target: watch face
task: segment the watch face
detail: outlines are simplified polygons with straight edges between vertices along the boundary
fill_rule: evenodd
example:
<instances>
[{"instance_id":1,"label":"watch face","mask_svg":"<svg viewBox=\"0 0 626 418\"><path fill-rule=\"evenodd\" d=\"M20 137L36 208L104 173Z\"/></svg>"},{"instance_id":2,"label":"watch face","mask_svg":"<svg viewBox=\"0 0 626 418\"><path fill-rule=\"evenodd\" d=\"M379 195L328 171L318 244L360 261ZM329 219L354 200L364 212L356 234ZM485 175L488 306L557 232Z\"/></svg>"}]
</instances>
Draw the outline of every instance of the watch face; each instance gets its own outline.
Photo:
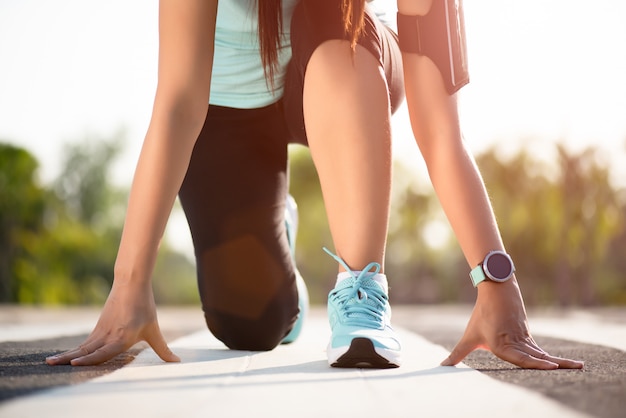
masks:
<instances>
[{"instance_id":1,"label":"watch face","mask_svg":"<svg viewBox=\"0 0 626 418\"><path fill-rule=\"evenodd\" d=\"M513 274L514 270L513 264L510 258L505 254L501 252L492 252L486 257L484 264L484 270L490 278L496 281L505 281Z\"/></svg>"}]
</instances>

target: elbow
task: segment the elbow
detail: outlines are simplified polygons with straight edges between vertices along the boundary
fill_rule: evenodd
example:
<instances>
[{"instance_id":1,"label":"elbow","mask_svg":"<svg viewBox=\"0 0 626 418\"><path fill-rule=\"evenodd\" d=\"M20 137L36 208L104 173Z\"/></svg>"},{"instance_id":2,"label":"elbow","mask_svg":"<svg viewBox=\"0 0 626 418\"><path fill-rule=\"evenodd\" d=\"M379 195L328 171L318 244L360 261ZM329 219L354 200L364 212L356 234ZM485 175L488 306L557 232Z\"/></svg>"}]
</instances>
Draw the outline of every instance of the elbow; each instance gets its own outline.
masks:
<instances>
[{"instance_id":1,"label":"elbow","mask_svg":"<svg viewBox=\"0 0 626 418\"><path fill-rule=\"evenodd\" d=\"M182 89L167 88L158 87L155 99L153 113L166 118L174 122L189 124L203 124L208 110L209 94L201 89L186 88Z\"/></svg>"},{"instance_id":2,"label":"elbow","mask_svg":"<svg viewBox=\"0 0 626 418\"><path fill-rule=\"evenodd\" d=\"M202 101L184 101L181 103L177 103L168 109L168 118L169 124L179 130L187 130L195 132L195 137L199 134L204 124L208 109L208 100Z\"/></svg>"},{"instance_id":3,"label":"elbow","mask_svg":"<svg viewBox=\"0 0 626 418\"><path fill-rule=\"evenodd\" d=\"M173 94L165 92L159 92L157 89L157 95L155 100L151 123L151 127L159 127L167 132L169 138L175 138L179 143L182 141L194 144L204 124L208 109L208 95L193 93L183 93Z\"/></svg>"}]
</instances>

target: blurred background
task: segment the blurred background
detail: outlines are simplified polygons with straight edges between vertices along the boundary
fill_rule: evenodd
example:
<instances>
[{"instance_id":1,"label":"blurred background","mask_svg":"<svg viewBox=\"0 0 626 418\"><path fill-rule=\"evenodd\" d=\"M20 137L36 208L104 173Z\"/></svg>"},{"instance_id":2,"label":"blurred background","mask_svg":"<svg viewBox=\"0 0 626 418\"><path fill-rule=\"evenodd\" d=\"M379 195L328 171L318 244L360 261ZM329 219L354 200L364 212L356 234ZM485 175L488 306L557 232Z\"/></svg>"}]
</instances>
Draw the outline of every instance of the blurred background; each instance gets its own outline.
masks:
<instances>
[{"instance_id":1,"label":"blurred background","mask_svg":"<svg viewBox=\"0 0 626 418\"><path fill-rule=\"evenodd\" d=\"M459 95L463 132L484 176L508 251L512 254L528 306L575 306L626 305L626 77L626 26L622 24L626 2L599 0L589 4L559 0L483 0L465 2L471 82ZM108 295L132 174L149 120L156 82L158 1L146 0L97 2L90 0L0 0L0 303L39 304L101 304ZM469 269L437 201L411 133L405 107L394 115L394 189L386 265L393 303L472 302L476 295L467 276ZM333 283L337 264L320 249L332 245L316 173L306 147L290 148L291 192L299 204L300 226L297 244L297 263L309 287L313 302L323 303ZM155 296L160 304L197 304L192 242L181 208L175 205L154 273Z\"/></svg>"}]
</instances>

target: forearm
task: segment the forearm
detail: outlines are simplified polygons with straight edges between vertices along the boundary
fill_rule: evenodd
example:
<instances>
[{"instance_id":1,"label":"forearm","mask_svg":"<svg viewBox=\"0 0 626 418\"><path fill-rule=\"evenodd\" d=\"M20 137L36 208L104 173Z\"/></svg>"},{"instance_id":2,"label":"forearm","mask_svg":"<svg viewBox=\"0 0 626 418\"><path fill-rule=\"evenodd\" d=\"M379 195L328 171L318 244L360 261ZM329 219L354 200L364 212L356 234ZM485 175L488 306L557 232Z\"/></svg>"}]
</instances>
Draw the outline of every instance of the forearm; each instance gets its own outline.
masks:
<instances>
[{"instance_id":1,"label":"forearm","mask_svg":"<svg viewBox=\"0 0 626 418\"><path fill-rule=\"evenodd\" d=\"M493 250L504 250L503 245L490 202L481 177L472 157L468 152L461 140L457 143L445 145L441 147L451 149L440 149L436 151L428 163L429 174L435 190L444 211L452 227L463 252L470 267L474 267L482 262L487 253Z\"/></svg>"},{"instance_id":2,"label":"forearm","mask_svg":"<svg viewBox=\"0 0 626 418\"><path fill-rule=\"evenodd\" d=\"M429 58L415 54L403 53L406 95L413 132L425 160L434 189L450 223L468 264L472 268L479 264L490 251L495 250L505 251L489 198L480 173L462 138L455 95L451 96L447 93L437 67ZM525 318L523 302L515 277L503 285L485 281L478 286L478 306L487 301L506 300L511 310L517 313L519 318Z\"/></svg>"},{"instance_id":3,"label":"forearm","mask_svg":"<svg viewBox=\"0 0 626 418\"><path fill-rule=\"evenodd\" d=\"M131 190L125 222L115 267L115 280L148 282L151 276L160 241L162 237L177 194L186 172L195 141L199 133L206 114L206 107L197 107L186 117L170 116L169 112L159 113L156 109L145 139L137 166Z\"/></svg>"},{"instance_id":4,"label":"forearm","mask_svg":"<svg viewBox=\"0 0 626 418\"><path fill-rule=\"evenodd\" d=\"M461 136L455 97L447 95L437 69L429 59L415 54L403 54L405 77L406 95L414 135L427 165L430 177L443 209L453 229L469 265L473 267L483 260L489 251L503 248L496 222L482 179L473 159L467 150Z\"/></svg>"},{"instance_id":5,"label":"forearm","mask_svg":"<svg viewBox=\"0 0 626 418\"><path fill-rule=\"evenodd\" d=\"M130 195L128 209L115 267L115 282L149 283L159 246L172 207L185 175L196 139L203 125L208 107L213 57L217 0L159 0L159 60L158 83L151 120L144 142L137 166Z\"/></svg>"}]
</instances>

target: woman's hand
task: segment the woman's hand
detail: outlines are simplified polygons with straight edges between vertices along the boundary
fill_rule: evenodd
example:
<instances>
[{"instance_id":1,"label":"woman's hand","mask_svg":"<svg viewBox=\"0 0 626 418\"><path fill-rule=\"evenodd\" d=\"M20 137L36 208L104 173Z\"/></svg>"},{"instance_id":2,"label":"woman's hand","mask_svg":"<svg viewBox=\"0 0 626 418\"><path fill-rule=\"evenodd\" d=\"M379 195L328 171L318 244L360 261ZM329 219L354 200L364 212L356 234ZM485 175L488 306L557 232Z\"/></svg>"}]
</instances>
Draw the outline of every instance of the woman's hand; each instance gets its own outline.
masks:
<instances>
[{"instance_id":1,"label":"woman's hand","mask_svg":"<svg viewBox=\"0 0 626 418\"><path fill-rule=\"evenodd\" d=\"M155 303L150 285L135 286L134 284L118 284L114 283L95 328L87 339L77 348L47 358L46 362L50 365L61 365L70 364L75 366L92 365L103 363L126 351L139 341L146 341L163 360L169 362L181 361L169 348L158 326Z\"/></svg>"},{"instance_id":2,"label":"woman's hand","mask_svg":"<svg viewBox=\"0 0 626 418\"><path fill-rule=\"evenodd\" d=\"M440 365L447 366L452 366L462 361L470 352L480 348L488 350L500 358L522 368L551 370L560 368L573 369L579 369L583 367L583 362L551 356L540 348L530 334L522 297L516 280L513 278L506 283L484 282L479 285L477 301L464 334L451 353Z\"/></svg>"}]
</instances>

